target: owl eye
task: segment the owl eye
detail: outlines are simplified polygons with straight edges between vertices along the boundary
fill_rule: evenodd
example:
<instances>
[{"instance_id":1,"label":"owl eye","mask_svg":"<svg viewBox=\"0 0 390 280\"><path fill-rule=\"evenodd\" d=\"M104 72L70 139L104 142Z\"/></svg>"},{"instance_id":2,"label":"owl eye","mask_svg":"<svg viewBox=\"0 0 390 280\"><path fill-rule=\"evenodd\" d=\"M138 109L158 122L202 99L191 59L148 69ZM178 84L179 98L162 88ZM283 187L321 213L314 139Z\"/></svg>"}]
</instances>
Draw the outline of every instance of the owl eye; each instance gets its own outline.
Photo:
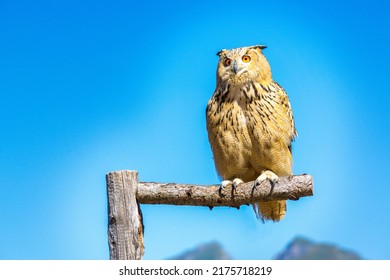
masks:
<instances>
[{"instance_id":1,"label":"owl eye","mask_svg":"<svg viewBox=\"0 0 390 280\"><path fill-rule=\"evenodd\" d=\"M229 66L231 63L231 59L227 58L226 60L225 58L224 64L225 66Z\"/></svg>"},{"instance_id":2,"label":"owl eye","mask_svg":"<svg viewBox=\"0 0 390 280\"><path fill-rule=\"evenodd\" d=\"M242 61L246 63L250 62L251 61L251 57L247 55L245 55L242 57Z\"/></svg>"}]
</instances>

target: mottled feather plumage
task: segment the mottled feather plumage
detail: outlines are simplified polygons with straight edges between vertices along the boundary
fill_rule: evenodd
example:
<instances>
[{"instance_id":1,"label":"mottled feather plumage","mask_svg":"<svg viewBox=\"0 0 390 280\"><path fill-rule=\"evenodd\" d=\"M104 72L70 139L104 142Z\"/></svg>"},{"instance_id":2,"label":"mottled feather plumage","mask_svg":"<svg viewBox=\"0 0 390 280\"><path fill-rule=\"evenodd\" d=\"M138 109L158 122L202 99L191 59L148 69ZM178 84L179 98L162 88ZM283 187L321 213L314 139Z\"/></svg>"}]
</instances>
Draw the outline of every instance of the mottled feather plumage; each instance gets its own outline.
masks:
<instances>
[{"instance_id":1,"label":"mottled feather plumage","mask_svg":"<svg viewBox=\"0 0 390 280\"><path fill-rule=\"evenodd\" d=\"M292 175L292 166L291 143L297 134L295 128L291 107L287 94L280 85L273 81L269 63L262 53L263 46L252 46L220 51L218 54L220 58L217 69L217 85L214 93L207 105L206 114L208 135L214 158L216 169L222 179L231 181L238 178L244 181L255 181L260 184L264 179L277 180L277 176L285 176ZM271 201L269 202L259 202L254 208L259 217L264 220L280 221L286 213L286 201Z\"/></svg>"}]
</instances>

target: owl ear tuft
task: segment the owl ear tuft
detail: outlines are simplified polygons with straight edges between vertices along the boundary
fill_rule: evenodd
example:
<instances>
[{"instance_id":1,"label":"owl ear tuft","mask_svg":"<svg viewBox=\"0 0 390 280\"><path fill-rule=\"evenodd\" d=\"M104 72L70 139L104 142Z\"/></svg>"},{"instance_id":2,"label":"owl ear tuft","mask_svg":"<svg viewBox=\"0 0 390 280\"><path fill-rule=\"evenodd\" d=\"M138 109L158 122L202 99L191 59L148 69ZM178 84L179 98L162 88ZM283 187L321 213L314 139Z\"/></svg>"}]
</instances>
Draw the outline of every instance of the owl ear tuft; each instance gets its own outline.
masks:
<instances>
[{"instance_id":1,"label":"owl ear tuft","mask_svg":"<svg viewBox=\"0 0 390 280\"><path fill-rule=\"evenodd\" d=\"M264 45L254 45L256 46L252 46L251 48L263 50L264 49L268 47Z\"/></svg>"},{"instance_id":2,"label":"owl ear tuft","mask_svg":"<svg viewBox=\"0 0 390 280\"><path fill-rule=\"evenodd\" d=\"M225 49L220 50L219 52L217 52L216 56L217 54L220 58L227 50Z\"/></svg>"}]
</instances>

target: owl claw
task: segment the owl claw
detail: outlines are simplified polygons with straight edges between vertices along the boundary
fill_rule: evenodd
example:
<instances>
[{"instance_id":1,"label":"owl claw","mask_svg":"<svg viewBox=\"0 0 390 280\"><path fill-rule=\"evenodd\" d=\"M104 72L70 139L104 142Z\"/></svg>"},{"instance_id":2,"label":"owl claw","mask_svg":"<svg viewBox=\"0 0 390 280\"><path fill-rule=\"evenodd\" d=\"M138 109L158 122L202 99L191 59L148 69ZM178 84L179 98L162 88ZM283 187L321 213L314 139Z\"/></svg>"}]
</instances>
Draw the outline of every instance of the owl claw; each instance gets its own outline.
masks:
<instances>
[{"instance_id":1,"label":"owl claw","mask_svg":"<svg viewBox=\"0 0 390 280\"><path fill-rule=\"evenodd\" d=\"M226 189L224 188L233 184L232 181L228 180L225 180L221 182L219 189L220 192Z\"/></svg>"},{"instance_id":2,"label":"owl claw","mask_svg":"<svg viewBox=\"0 0 390 280\"><path fill-rule=\"evenodd\" d=\"M254 186L255 188L260 185L262 185L260 184L266 180L268 180L271 182L272 186L276 183L278 182L279 177L273 172L269 170L265 170L267 171L263 171L259 177L255 180Z\"/></svg>"},{"instance_id":3,"label":"owl claw","mask_svg":"<svg viewBox=\"0 0 390 280\"><path fill-rule=\"evenodd\" d=\"M222 181L220 185L219 190L220 192L225 190L225 187L230 186L232 186L233 191L235 192L237 188L240 184L244 183L241 179L237 178L236 177L233 181L227 180Z\"/></svg>"},{"instance_id":4,"label":"owl claw","mask_svg":"<svg viewBox=\"0 0 390 280\"><path fill-rule=\"evenodd\" d=\"M234 191L236 191L237 188L240 184L245 183L239 178L235 178L233 181L232 186Z\"/></svg>"}]
</instances>

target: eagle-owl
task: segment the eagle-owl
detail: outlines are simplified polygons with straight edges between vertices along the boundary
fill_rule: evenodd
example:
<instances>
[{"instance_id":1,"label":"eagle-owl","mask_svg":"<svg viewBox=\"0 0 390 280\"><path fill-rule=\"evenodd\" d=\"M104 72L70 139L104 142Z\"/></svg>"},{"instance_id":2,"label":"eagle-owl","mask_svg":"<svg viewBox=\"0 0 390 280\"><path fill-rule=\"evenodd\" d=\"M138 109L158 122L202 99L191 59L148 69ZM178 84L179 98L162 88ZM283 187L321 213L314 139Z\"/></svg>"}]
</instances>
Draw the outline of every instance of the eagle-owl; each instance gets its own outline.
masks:
<instances>
[{"instance_id":1,"label":"eagle-owl","mask_svg":"<svg viewBox=\"0 0 390 280\"><path fill-rule=\"evenodd\" d=\"M297 135L289 99L283 88L272 79L270 66L262 51L265 47L260 45L218 51L219 60L217 70L217 85L213 95L207 105L206 114L208 135L217 171L222 178L221 188L231 184L235 188L244 181L255 181L255 186L259 186L263 180L270 180L272 184L278 180L278 176L285 176L292 175L292 164L291 143ZM254 206L255 213L263 220L280 221L286 213L286 201L270 201L268 202L260 202Z\"/></svg>"}]
</instances>

